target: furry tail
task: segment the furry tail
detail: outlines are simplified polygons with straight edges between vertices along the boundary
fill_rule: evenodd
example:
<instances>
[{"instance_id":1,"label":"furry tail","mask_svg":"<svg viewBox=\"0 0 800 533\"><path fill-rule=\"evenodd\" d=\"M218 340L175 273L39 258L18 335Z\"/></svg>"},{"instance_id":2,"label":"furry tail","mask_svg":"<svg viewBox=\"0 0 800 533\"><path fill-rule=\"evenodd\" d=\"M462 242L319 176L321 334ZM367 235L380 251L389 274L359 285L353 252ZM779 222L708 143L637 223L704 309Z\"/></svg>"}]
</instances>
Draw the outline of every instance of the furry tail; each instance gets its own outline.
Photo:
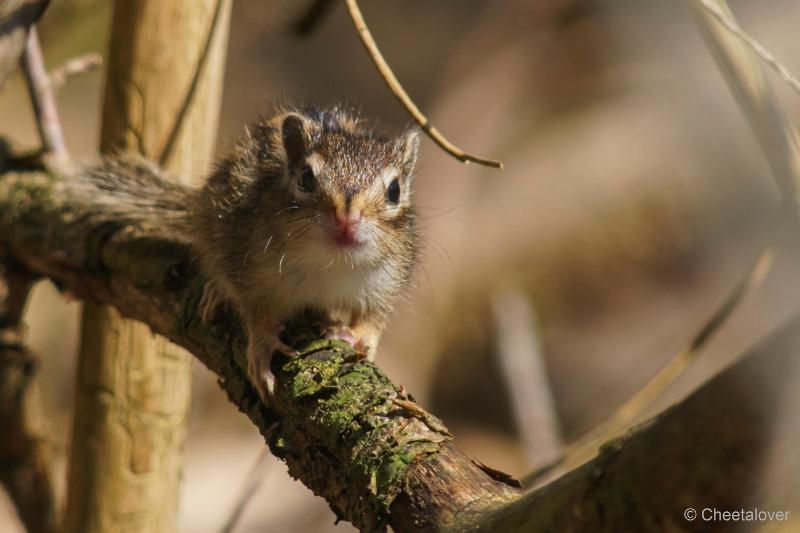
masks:
<instances>
[{"instance_id":1,"label":"furry tail","mask_svg":"<svg viewBox=\"0 0 800 533\"><path fill-rule=\"evenodd\" d=\"M195 190L166 179L163 172L154 164L142 158L134 157L126 157L115 159L107 159L98 165L83 169L65 183L68 193L96 215L107 216L120 223L141 226L148 226L185 233L190 207L195 195Z\"/></svg>"}]
</instances>

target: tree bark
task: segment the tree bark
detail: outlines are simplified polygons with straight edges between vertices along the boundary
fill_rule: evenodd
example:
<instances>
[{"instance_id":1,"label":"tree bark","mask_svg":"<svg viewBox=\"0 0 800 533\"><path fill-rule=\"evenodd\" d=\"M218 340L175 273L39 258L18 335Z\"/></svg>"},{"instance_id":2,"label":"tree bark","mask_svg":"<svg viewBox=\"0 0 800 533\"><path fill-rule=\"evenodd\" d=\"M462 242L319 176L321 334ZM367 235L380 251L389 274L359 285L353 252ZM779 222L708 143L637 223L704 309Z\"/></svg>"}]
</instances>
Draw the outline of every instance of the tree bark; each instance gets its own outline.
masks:
<instances>
[{"instance_id":1,"label":"tree bark","mask_svg":"<svg viewBox=\"0 0 800 533\"><path fill-rule=\"evenodd\" d=\"M796 386L800 364L800 319L795 319L733 367L714 379L684 402L626 436L603 445L597 458L537 491L524 495L501 480L504 476L464 457L441 422L414 404L404 391L341 342L318 340L315 332L298 323L290 328L293 344L302 352L299 358L278 361L275 410L265 409L246 378L245 339L236 314L229 311L204 324L199 318L198 307L205 281L187 242L163 234L156 219L132 227L96 205L77 203L65 195L61 176L1 167L14 159L0 158L0 256L38 275L48 276L65 292L98 305L113 305L119 314L139 321L191 351L216 374L229 397L258 427L274 453L286 461L290 473L328 501L336 514L366 531L381 530L388 523L397 531L710 531L729 524L685 520L685 508L731 510L746 506L797 512L800 508L800 456L795 452L800 430L797 416L787 414L800 400L800 389ZM203 120L188 128L190 103L201 98L203 83L193 81L178 105L182 119L163 129L164 136L144 135L148 105L138 88L117 102L130 113L115 126L117 146L132 146L166 163L192 158L180 150L182 136L202 129ZM17 384L0 383L0 459L41 444L22 426L18 401L26 389L25 372L30 360L22 357L18 373L0 369L0 377L21 376ZM111 414L115 399L128 398L139 382L110 396L100 390L132 369L147 366L141 353L127 353L111 365L83 369L95 382L99 408ZM34 478L41 464L34 454L22 454L23 476L7 476L0 463L4 483L19 481L42 506L23 504L31 525L51 506L47 477ZM118 453L138 476L148 468L157 473L133 488L142 490L168 466L152 462L154 455L124 448L119 453L106 425L99 434L98 454ZM92 514L117 517L114 529L144 529L140 521L127 521L121 512L150 512L133 492L133 507L95 510L87 499L78 508L80 521ZM94 487L97 505L102 505L99 461L82 482ZM150 434L155 428L133 425L130 416L119 426L139 437ZM153 8L155 0L127 4L132 13ZM148 522L146 531L174 530L173 523ZM200 72L213 69L212 53L202 62ZM17 294L27 293L27 280L14 282ZM160 449L173 454L180 442L171 442ZM0 363L16 364L0 350ZM0 345L21 352L16 341ZM119 464L106 458L105 467L115 469ZM174 25L158 33L172 36ZM84 532L101 527L86 522ZM144 412L122 409L122 415ZM142 81L131 77L130 88ZM787 526L797 526L796 515Z\"/></svg>"},{"instance_id":2,"label":"tree bark","mask_svg":"<svg viewBox=\"0 0 800 533\"><path fill-rule=\"evenodd\" d=\"M731 509L750 504L769 505L768 509L799 511L800 458L792 451L800 435L799 418L780 414L800 401L796 382L800 368L800 319L792 322L736 366L716 378L682 404L624 438L603 445L598 458L522 499L519 491L493 479L459 452L441 423L405 399L405 393L367 362L357 360L347 345L317 340L306 330L298 329L293 341L305 356L286 362L277 372L276 412L264 408L246 378L245 341L236 313L222 313L207 325L200 320L197 311L204 282L187 243L163 236L157 221L135 227L125 226L96 206L70 204L57 178L39 173L0 173L0 246L30 270L50 277L58 286L82 299L113 305L124 315L141 321L192 352L217 375L228 396L257 426L275 454L285 459L290 473L328 501L337 515L370 532L388 523L397 531L544 531L697 530L721 524L680 521L685 507Z\"/></svg>"},{"instance_id":3,"label":"tree bark","mask_svg":"<svg viewBox=\"0 0 800 533\"><path fill-rule=\"evenodd\" d=\"M800 457L796 452L800 431L800 418L796 414L800 393L800 317L796 317L747 353L742 360L707 383L683 402L632 431L628 435L603 444L596 458L537 491L528 494L480 525L480 530L527 533L540 531L645 532L786 530L795 532L800 526ZM789 512L788 520L708 520L710 510L727 511L756 510ZM698 514L687 520L687 508Z\"/></svg>"},{"instance_id":4,"label":"tree bark","mask_svg":"<svg viewBox=\"0 0 800 533\"><path fill-rule=\"evenodd\" d=\"M127 531L173 531L177 529L178 494L191 390L191 359L187 353L150 332L145 324L123 319L115 308L89 303L84 307L65 530L78 532ZM192 176L205 174L213 151L218 118L231 0L117 0L114 9L103 112L101 153L136 152L161 162L173 175Z\"/></svg>"},{"instance_id":5,"label":"tree bark","mask_svg":"<svg viewBox=\"0 0 800 533\"><path fill-rule=\"evenodd\" d=\"M0 174L0 247L30 270L49 277L63 290L80 299L115 306L122 315L143 322L156 332L189 350L215 374L231 401L255 423L275 454L285 460L291 474L327 500L336 514L365 531L381 530L388 522L398 531L459 530L463 524L519 497L520 491L494 479L459 452L442 423L418 407L371 363L360 361L350 347L339 342L318 340L301 326L294 336L294 345L305 355L287 362L277 372L276 410L266 410L246 377L246 339L237 315L229 311L204 324L198 310L205 282L187 243L165 236L158 220L132 227L119 222L117 214L105 212L101 207L70 202L58 177L34 172Z\"/></svg>"},{"instance_id":6,"label":"tree bark","mask_svg":"<svg viewBox=\"0 0 800 533\"><path fill-rule=\"evenodd\" d=\"M0 3L0 88L10 75L18 66L20 58L25 47L29 29L41 16L49 4L49 0L6 0Z\"/></svg>"},{"instance_id":7,"label":"tree bark","mask_svg":"<svg viewBox=\"0 0 800 533\"><path fill-rule=\"evenodd\" d=\"M50 533L56 531L56 501L53 483L51 458L46 443L46 434L40 411L41 407L35 384L36 368L39 360L25 347L22 316L34 278L27 272L10 264L0 264L0 436L0 481L6 489L15 506L21 521L29 533Z\"/></svg>"}]
</instances>

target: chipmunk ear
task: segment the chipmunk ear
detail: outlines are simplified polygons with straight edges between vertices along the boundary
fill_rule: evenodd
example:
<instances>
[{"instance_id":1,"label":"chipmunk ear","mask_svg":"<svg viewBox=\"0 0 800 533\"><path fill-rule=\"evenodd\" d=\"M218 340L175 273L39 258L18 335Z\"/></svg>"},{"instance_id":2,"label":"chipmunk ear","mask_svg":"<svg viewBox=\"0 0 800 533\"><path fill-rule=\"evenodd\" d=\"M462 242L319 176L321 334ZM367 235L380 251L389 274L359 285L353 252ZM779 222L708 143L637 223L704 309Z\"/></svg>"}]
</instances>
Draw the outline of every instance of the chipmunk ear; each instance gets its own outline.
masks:
<instances>
[{"instance_id":1,"label":"chipmunk ear","mask_svg":"<svg viewBox=\"0 0 800 533\"><path fill-rule=\"evenodd\" d=\"M396 146L402 166L406 173L410 174L413 170L417 160L418 148L419 148L421 131L418 127L413 127L406 130L402 136L396 141Z\"/></svg>"},{"instance_id":2,"label":"chipmunk ear","mask_svg":"<svg viewBox=\"0 0 800 533\"><path fill-rule=\"evenodd\" d=\"M281 127L282 140L288 159L290 165L297 167L302 165L310 147L311 137L307 120L299 114L293 113L289 113L283 119Z\"/></svg>"}]
</instances>

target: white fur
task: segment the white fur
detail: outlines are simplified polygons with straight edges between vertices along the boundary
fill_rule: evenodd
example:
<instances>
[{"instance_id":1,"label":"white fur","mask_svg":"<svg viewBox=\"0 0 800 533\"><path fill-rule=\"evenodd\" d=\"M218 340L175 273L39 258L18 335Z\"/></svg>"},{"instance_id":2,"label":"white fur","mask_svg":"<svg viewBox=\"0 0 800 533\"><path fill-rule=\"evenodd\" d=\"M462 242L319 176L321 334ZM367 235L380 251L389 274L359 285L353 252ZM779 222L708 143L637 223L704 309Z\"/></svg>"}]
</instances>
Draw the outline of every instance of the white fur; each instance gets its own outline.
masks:
<instances>
[{"instance_id":1,"label":"white fur","mask_svg":"<svg viewBox=\"0 0 800 533\"><path fill-rule=\"evenodd\" d=\"M333 311L355 311L368 309L371 295L385 293L386 287L392 285L393 269L380 254L376 239L380 231L374 221L364 221L359 230L360 246L353 248L340 248L331 240L325 220L317 220L304 240L303 246L290 247L282 252L270 246L265 252L250 254L248 261L262 263L259 267L246 270L260 276L249 284L257 294L250 295L271 302L269 310L279 321L307 307Z\"/></svg>"}]
</instances>

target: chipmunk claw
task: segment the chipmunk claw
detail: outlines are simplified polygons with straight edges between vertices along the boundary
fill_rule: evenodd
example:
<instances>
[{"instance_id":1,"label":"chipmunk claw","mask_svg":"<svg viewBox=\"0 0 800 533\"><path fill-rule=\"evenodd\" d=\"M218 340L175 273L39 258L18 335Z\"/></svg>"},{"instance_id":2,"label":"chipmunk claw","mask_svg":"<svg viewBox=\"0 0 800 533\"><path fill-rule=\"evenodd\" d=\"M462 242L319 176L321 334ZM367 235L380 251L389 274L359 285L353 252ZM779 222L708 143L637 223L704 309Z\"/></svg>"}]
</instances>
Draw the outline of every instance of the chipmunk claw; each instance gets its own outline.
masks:
<instances>
[{"instance_id":1,"label":"chipmunk claw","mask_svg":"<svg viewBox=\"0 0 800 533\"><path fill-rule=\"evenodd\" d=\"M341 340L347 343L353 347L360 359L368 358L370 351L370 347L368 341L365 337L358 337L351 328L340 323L327 326L323 331L324 338L331 340Z\"/></svg>"},{"instance_id":2,"label":"chipmunk claw","mask_svg":"<svg viewBox=\"0 0 800 533\"><path fill-rule=\"evenodd\" d=\"M275 337L268 340L262 345L251 344L248 348L248 372L251 382L258 392L263 402L268 405L274 403L276 378L271 368L272 361L274 352L278 352L290 357L295 357L300 354L291 347Z\"/></svg>"},{"instance_id":3,"label":"chipmunk claw","mask_svg":"<svg viewBox=\"0 0 800 533\"><path fill-rule=\"evenodd\" d=\"M327 326L322 332L324 338L330 340L342 340L355 347L359 340L350 328L340 323L335 323Z\"/></svg>"}]
</instances>

